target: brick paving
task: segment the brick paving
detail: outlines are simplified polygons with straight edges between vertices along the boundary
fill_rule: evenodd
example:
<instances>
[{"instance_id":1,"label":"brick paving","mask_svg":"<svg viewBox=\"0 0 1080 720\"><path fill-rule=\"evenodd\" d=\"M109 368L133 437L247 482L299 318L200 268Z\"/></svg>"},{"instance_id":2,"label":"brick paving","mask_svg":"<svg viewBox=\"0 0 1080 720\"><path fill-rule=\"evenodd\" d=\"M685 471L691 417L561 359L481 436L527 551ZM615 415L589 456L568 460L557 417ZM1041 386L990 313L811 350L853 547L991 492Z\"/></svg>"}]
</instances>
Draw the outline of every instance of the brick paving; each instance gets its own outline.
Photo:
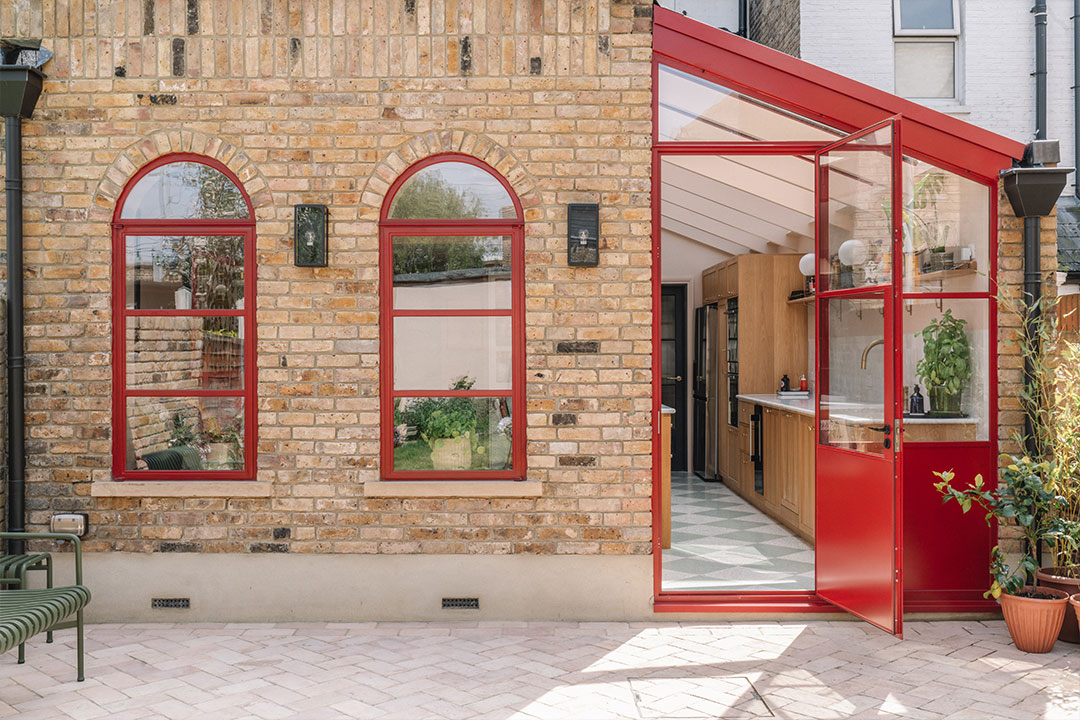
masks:
<instances>
[{"instance_id":1,"label":"brick paving","mask_svg":"<svg viewBox=\"0 0 1080 720\"><path fill-rule=\"evenodd\" d=\"M1002 622L909 623L902 643L864 624L849 622L771 623L434 623L93 625L87 631L87 681L74 683L73 632L61 630L52 646L39 637L28 648L28 663L18 666L13 650L0 658L0 717L33 720L57 718L125 720L191 718L273 720L288 718L481 719L795 718L1055 718L1080 719L1080 646L1059 644L1049 655L1026 655L1012 647Z\"/></svg>"}]
</instances>

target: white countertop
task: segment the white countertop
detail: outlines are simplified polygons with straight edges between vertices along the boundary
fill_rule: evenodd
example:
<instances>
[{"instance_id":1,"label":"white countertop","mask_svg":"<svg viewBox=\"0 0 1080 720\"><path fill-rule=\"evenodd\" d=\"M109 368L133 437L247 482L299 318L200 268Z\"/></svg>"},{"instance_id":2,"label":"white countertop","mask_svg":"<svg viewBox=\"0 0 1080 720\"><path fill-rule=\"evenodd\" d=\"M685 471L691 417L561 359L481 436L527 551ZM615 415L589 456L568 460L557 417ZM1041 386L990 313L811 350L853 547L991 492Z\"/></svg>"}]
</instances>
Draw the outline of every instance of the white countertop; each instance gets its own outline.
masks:
<instances>
[{"instance_id":1,"label":"white countertop","mask_svg":"<svg viewBox=\"0 0 1080 720\"><path fill-rule=\"evenodd\" d=\"M739 394L736 399L807 416L814 416L814 398L782 398L774 394ZM950 418L920 417L905 417L901 420L905 424L977 424L979 418L972 417ZM880 422L880 419L873 419L861 414L849 403L841 403L849 406L844 408L857 411L851 414L832 413L836 419L859 422Z\"/></svg>"},{"instance_id":2,"label":"white countertop","mask_svg":"<svg viewBox=\"0 0 1080 720\"><path fill-rule=\"evenodd\" d=\"M782 398L774 394L739 394L736 399L769 407L812 417L814 416L814 398Z\"/></svg>"}]
</instances>

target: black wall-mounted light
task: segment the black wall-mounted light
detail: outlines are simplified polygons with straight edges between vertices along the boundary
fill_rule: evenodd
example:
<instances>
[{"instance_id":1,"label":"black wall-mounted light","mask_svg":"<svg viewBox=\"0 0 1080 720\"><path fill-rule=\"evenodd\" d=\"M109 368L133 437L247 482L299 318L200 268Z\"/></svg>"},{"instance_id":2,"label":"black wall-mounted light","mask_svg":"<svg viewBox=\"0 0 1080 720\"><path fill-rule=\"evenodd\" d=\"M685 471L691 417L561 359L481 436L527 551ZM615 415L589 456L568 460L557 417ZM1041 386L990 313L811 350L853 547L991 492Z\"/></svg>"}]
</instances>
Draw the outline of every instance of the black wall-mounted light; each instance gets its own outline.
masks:
<instances>
[{"instance_id":1,"label":"black wall-mounted light","mask_svg":"<svg viewBox=\"0 0 1080 720\"><path fill-rule=\"evenodd\" d=\"M599 205L594 203L572 203L567 205L568 246L567 244L568 262L569 266L597 266L599 262Z\"/></svg>"},{"instance_id":2,"label":"black wall-mounted light","mask_svg":"<svg viewBox=\"0 0 1080 720\"><path fill-rule=\"evenodd\" d=\"M327 267L328 209L324 204L299 204L294 207L294 265L306 267Z\"/></svg>"}]
</instances>

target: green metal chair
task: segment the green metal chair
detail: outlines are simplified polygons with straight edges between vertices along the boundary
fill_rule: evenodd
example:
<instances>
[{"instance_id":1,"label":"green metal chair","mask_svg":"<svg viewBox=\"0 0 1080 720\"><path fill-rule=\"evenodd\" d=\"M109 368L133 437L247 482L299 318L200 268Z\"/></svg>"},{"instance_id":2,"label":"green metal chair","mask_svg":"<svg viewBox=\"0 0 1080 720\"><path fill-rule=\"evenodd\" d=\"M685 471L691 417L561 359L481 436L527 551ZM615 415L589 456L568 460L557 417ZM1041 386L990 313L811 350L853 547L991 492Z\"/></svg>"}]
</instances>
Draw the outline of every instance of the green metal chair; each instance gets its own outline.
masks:
<instances>
[{"instance_id":1,"label":"green metal chair","mask_svg":"<svg viewBox=\"0 0 1080 720\"><path fill-rule=\"evenodd\" d=\"M0 586L19 584L19 588L0 587L0 654L16 646L23 646L26 641L38 633L72 627L77 628L77 681L84 681L84 631L83 610L90 600L90 591L83 584L81 540L75 535L60 533L40 533L0 532L0 539L53 539L73 542L75 566L75 585L40 589L25 589L25 583L19 578L0 579ZM18 663L25 662L21 651ZM76 620L65 620L74 614Z\"/></svg>"},{"instance_id":2,"label":"green metal chair","mask_svg":"<svg viewBox=\"0 0 1080 720\"><path fill-rule=\"evenodd\" d=\"M25 554L8 554L0 555L0 585L7 585L19 589L28 589L28 572L35 571L42 571L46 573L46 588L53 588L53 568L50 553L27 553ZM24 662L25 644L19 644L19 663ZM53 643L53 633L50 629L47 633L46 643Z\"/></svg>"}]
</instances>

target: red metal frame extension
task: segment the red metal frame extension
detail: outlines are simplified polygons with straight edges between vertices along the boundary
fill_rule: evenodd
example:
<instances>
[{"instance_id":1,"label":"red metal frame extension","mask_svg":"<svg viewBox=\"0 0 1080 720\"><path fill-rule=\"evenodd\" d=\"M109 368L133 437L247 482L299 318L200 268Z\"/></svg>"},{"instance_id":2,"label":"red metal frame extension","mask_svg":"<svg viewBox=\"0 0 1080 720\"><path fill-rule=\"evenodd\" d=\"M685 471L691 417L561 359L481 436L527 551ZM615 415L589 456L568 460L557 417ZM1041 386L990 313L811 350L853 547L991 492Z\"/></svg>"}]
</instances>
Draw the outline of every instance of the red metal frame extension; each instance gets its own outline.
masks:
<instances>
[{"instance_id":1,"label":"red metal frame extension","mask_svg":"<svg viewBox=\"0 0 1080 720\"><path fill-rule=\"evenodd\" d=\"M682 142L658 140L658 66L664 64L845 132L854 133L894 116L904 115L902 155L925 161L985 186L989 199L989 276L996 279L998 243L997 192L999 171L1023 156L1022 144L723 31L702 24L673 11L655 7L653 31L653 268L654 362L659 364L659 305L661 278L660 206L661 160L665 155L813 155L828 143L782 142ZM661 612L838 612L815 592L775 591L708 592L663 591L661 578L662 564L659 527L653 523L654 611ZM964 443L906 443L909 463L908 468L930 467L931 458L945 450L965 452L966 462L984 473L992 467L996 453L997 404L996 311L992 286L985 292L961 293L904 292L899 284L893 284L893 303L918 300L981 299L987 303L991 328L989 422L992 436L985 441ZM905 590L902 608L910 612L985 611L990 605L970 599L971 592L914 590ZM896 513L903 518L903 532L918 539L917 547L930 549L949 542L950 528L920 521L926 498L918 499L905 493ZM917 572L904 572L907 579L936 588L947 565L918 568ZM654 373L654 411L653 458L659 458L660 376ZM653 462L654 489L660 482L660 463ZM659 494L653 492L653 517L659 517ZM904 555L911 571L912 555ZM987 552L995 534L989 533Z\"/></svg>"},{"instance_id":2,"label":"red metal frame extension","mask_svg":"<svg viewBox=\"0 0 1080 720\"><path fill-rule=\"evenodd\" d=\"M113 259L112 266L113 336L113 480L249 480L255 477L257 433L256 329L255 217L251 202L239 178L223 164L211 158L191 153L174 153L157 158L138 170L123 189L116 204L112 226ZM128 236L181 236L185 235L243 237L244 309L139 309L127 307L126 288L126 240ZM242 399L244 424L243 470L135 470L126 467L127 399L134 397L233 397ZM244 327L243 356L243 387L233 390L191 389L131 389L126 384L126 322L131 317L237 317ZM123 219L121 215L131 190L150 172L162 166L179 162L200 163L223 173L240 191L248 210L247 219Z\"/></svg>"},{"instance_id":3,"label":"red metal frame extension","mask_svg":"<svg viewBox=\"0 0 1080 720\"><path fill-rule=\"evenodd\" d=\"M380 438L381 476L385 480L524 480L526 471L524 310L525 306L524 269L523 210L519 199L507 180L487 164L470 156L457 153L440 153L415 163L397 178L387 192L380 215ZM410 471L394 469L394 400L405 397L507 397L511 398L512 443L511 448L512 468L508 470ZM456 308L398 309L393 306L393 238L404 236L475 236L509 236L511 240L511 307L502 309ZM512 327L511 390L486 388L422 390L394 388L394 319L400 317L510 317ZM391 219L388 213L397 193L408 179L424 168L447 162L464 163L480 168L501 184L513 202L515 217L506 219Z\"/></svg>"}]
</instances>

